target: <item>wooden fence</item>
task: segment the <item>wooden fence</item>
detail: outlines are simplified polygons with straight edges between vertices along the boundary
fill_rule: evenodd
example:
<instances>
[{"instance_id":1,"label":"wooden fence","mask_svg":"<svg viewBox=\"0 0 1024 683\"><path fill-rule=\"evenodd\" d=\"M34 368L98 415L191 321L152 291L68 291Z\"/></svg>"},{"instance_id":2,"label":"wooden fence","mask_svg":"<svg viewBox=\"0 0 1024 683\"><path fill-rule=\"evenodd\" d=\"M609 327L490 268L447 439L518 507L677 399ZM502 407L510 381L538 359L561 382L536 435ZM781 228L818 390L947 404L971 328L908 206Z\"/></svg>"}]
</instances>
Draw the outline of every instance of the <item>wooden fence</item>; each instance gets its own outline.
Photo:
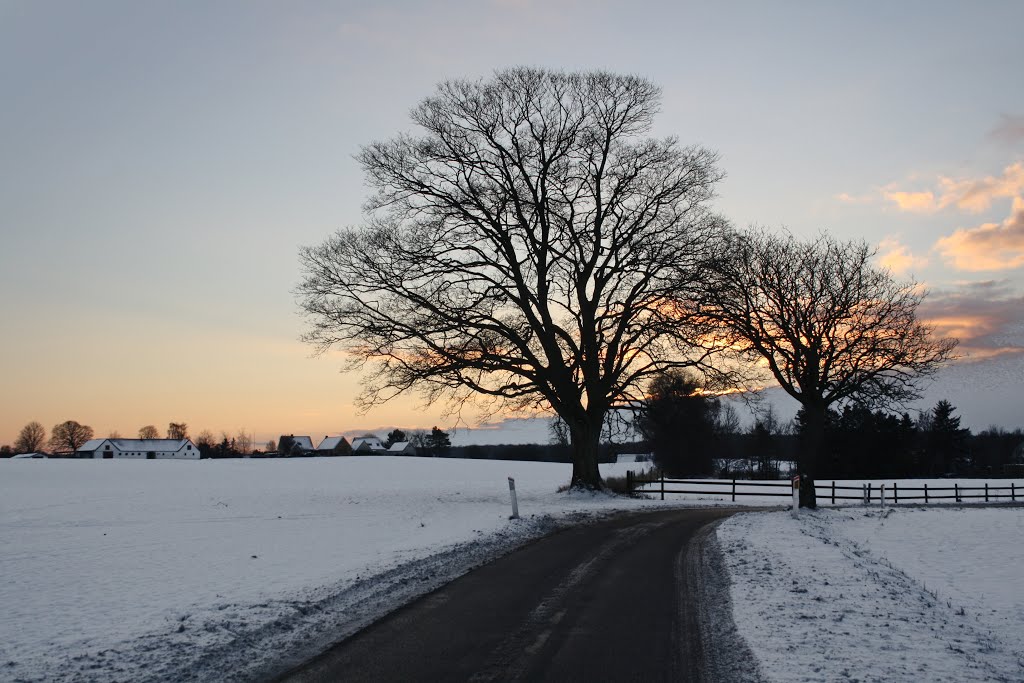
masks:
<instances>
[{"instance_id":1,"label":"wooden fence","mask_svg":"<svg viewBox=\"0 0 1024 683\"><path fill-rule=\"evenodd\" d=\"M865 504L881 501L884 493L886 503L895 504L902 502L921 502L925 504L950 500L959 503L972 499L988 502L1017 502L1018 491L1015 482L1010 482L1008 486L997 486L987 483L976 486L965 486L956 481L950 486L930 486L926 482L921 487L875 482L869 482L859 485L839 485L835 481L825 482L815 481L815 493L820 502L829 501L832 505L838 501L859 501ZM763 482L744 480L694 480L639 476L627 470L627 490L632 493L659 494L662 501L666 494L682 494L728 496L735 503L737 496L778 497L791 497L792 491L790 481ZM1024 486L1020 492L1024 502Z\"/></svg>"}]
</instances>

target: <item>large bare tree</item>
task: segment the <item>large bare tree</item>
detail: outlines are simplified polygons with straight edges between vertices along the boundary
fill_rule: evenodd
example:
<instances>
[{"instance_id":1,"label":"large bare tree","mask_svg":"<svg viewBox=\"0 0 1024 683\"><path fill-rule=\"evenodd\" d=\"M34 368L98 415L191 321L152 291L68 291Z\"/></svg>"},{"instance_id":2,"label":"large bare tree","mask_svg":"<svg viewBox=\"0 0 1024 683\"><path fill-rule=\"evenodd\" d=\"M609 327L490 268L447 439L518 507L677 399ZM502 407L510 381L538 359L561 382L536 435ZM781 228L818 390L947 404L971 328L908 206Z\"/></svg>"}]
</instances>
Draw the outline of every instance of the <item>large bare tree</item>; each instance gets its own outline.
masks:
<instances>
[{"instance_id":1,"label":"large bare tree","mask_svg":"<svg viewBox=\"0 0 1024 683\"><path fill-rule=\"evenodd\" d=\"M567 423L572 440L574 486L599 487L598 442L605 413L617 405L640 399L646 378L672 367L707 365L706 330L687 314L695 309L691 297L705 268L707 238L721 222L706 207L720 176L713 152L647 136L659 103L660 89L644 79L600 72L571 74L527 68L499 71L490 80L444 82L410 114L420 132L367 145L357 157L375 193L368 202L366 225L340 231L320 245L301 250L304 276L297 293L310 325L304 337L321 351L338 346L351 354L357 367L369 363L361 404L367 407L417 388L427 402L444 401L451 411L476 398L485 410L552 410Z\"/></svg>"},{"instance_id":2,"label":"large bare tree","mask_svg":"<svg viewBox=\"0 0 1024 683\"><path fill-rule=\"evenodd\" d=\"M850 401L879 408L918 398L918 383L951 357L957 340L934 337L932 328L917 319L917 310L925 294L913 281L899 282L887 271L871 264L875 251L863 241L839 241L825 233L807 241L758 229L734 232L719 242L724 252L708 282L710 303L704 310L710 319L727 329L732 347L752 360L762 362L784 391L803 407L804 437L799 468L814 481L828 407ZM808 505L814 506L813 486L801 493Z\"/></svg>"},{"instance_id":3,"label":"large bare tree","mask_svg":"<svg viewBox=\"0 0 1024 683\"><path fill-rule=\"evenodd\" d=\"M40 451L46 442L46 431L42 424L37 421L31 421L22 428L14 445L14 451L17 453L30 453Z\"/></svg>"},{"instance_id":4,"label":"large bare tree","mask_svg":"<svg viewBox=\"0 0 1024 683\"><path fill-rule=\"evenodd\" d=\"M88 441L93 438L94 432L92 428L73 420L69 420L54 426L51 432L51 437L49 443L50 448L56 452L68 452L72 454Z\"/></svg>"}]
</instances>

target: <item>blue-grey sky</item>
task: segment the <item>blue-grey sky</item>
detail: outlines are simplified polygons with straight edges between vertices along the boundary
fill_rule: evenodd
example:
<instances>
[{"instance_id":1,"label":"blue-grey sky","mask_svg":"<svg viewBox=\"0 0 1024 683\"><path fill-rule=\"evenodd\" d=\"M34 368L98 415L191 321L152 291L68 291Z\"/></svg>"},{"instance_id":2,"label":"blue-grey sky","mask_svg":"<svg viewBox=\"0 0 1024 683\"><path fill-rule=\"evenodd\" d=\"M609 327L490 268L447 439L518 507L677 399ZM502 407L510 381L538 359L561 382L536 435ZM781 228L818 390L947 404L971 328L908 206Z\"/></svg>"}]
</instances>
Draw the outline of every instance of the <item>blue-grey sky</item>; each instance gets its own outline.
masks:
<instances>
[{"instance_id":1,"label":"blue-grey sky","mask_svg":"<svg viewBox=\"0 0 1024 683\"><path fill-rule=\"evenodd\" d=\"M9 443L30 419L49 426L69 418L130 437L141 425L186 421L193 430L255 431L261 441L281 433L323 434L385 426L429 427L442 422L439 408L417 411L414 399L355 415L356 378L339 374L340 357L310 359L292 292L298 278L297 248L359 221L367 190L353 155L365 143L411 129L407 112L443 79L485 77L495 69L522 64L570 70L602 69L642 75L663 86L663 105L654 132L716 149L726 175L714 206L736 223L786 227L800 236L823 230L879 244L882 263L925 284L931 292L925 312L945 331L962 337L965 358L930 388L926 402L948 397L971 426L1024 426L1024 113L1023 3L867 2L588 2L508 0L461 2L0 2L0 402L0 443Z\"/></svg>"}]
</instances>

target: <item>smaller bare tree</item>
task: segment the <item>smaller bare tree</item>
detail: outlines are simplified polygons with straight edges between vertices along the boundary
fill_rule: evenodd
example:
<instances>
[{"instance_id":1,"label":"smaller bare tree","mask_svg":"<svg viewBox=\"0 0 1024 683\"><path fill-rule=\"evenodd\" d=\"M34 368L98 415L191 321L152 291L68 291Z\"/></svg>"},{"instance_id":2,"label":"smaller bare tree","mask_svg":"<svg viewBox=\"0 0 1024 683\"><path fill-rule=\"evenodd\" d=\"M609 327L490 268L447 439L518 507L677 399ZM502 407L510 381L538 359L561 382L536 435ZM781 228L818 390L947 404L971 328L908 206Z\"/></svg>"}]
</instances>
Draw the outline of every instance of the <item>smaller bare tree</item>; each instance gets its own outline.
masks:
<instances>
[{"instance_id":1,"label":"smaller bare tree","mask_svg":"<svg viewBox=\"0 0 1024 683\"><path fill-rule=\"evenodd\" d=\"M417 454L425 454L428 448L429 433L421 429L416 429L408 433L409 442L417 449Z\"/></svg>"},{"instance_id":2,"label":"smaller bare tree","mask_svg":"<svg viewBox=\"0 0 1024 683\"><path fill-rule=\"evenodd\" d=\"M88 441L93 438L94 432L92 428L72 420L68 420L53 427L49 444L51 449L56 452L68 452L73 453Z\"/></svg>"},{"instance_id":3,"label":"smaller bare tree","mask_svg":"<svg viewBox=\"0 0 1024 683\"><path fill-rule=\"evenodd\" d=\"M40 451L46 442L46 434L45 429L42 424L37 421L32 421L25 425L19 433L19 435L14 445L14 451L17 453L28 453Z\"/></svg>"},{"instance_id":4,"label":"smaller bare tree","mask_svg":"<svg viewBox=\"0 0 1024 683\"><path fill-rule=\"evenodd\" d=\"M187 423L177 423L171 422L168 427L168 439L184 439L188 438L187 429Z\"/></svg>"},{"instance_id":5,"label":"smaller bare tree","mask_svg":"<svg viewBox=\"0 0 1024 683\"><path fill-rule=\"evenodd\" d=\"M706 278L708 301L701 311L728 332L728 343L747 358L764 363L774 380L803 407L805 423L799 467L810 480L801 490L802 504L815 507L813 483L824 432L826 413L830 406L855 401L864 405L883 407L919 397L918 381L931 374L954 353L956 339L934 338L932 328L917 319L917 310L925 295L915 282L897 282L890 272L871 264L876 251L862 241L841 242L826 233L805 241L760 230L728 233L721 242L722 252Z\"/></svg>"},{"instance_id":6,"label":"smaller bare tree","mask_svg":"<svg viewBox=\"0 0 1024 683\"><path fill-rule=\"evenodd\" d=\"M203 429L198 434L194 441L197 447L209 449L213 448L217 442L216 437L213 432L207 429Z\"/></svg>"},{"instance_id":7,"label":"smaller bare tree","mask_svg":"<svg viewBox=\"0 0 1024 683\"><path fill-rule=\"evenodd\" d=\"M556 446L569 447L571 444L571 438L568 426L564 420L557 415L548 419L548 425L549 443Z\"/></svg>"},{"instance_id":8,"label":"smaller bare tree","mask_svg":"<svg viewBox=\"0 0 1024 683\"><path fill-rule=\"evenodd\" d=\"M159 438L159 431L155 425L150 424L140 428L138 432L138 438L148 440Z\"/></svg>"},{"instance_id":9,"label":"smaller bare tree","mask_svg":"<svg viewBox=\"0 0 1024 683\"><path fill-rule=\"evenodd\" d=\"M252 452L254 443L254 437L245 429L243 428L238 430L234 440L236 450L241 454L249 454Z\"/></svg>"}]
</instances>

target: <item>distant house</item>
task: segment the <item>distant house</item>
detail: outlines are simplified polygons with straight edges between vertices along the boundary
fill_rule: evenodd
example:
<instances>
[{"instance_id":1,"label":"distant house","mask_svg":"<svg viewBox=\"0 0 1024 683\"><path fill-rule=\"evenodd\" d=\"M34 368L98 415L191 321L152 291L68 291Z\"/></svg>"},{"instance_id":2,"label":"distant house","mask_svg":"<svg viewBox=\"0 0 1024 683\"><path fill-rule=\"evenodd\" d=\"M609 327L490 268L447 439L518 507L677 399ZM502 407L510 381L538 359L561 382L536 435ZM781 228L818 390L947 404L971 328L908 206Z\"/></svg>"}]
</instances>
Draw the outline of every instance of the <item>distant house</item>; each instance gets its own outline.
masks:
<instances>
[{"instance_id":1,"label":"distant house","mask_svg":"<svg viewBox=\"0 0 1024 683\"><path fill-rule=\"evenodd\" d=\"M353 440L351 446L353 454L370 454L379 455L388 453L388 449L380 439L376 437L365 437Z\"/></svg>"},{"instance_id":2,"label":"distant house","mask_svg":"<svg viewBox=\"0 0 1024 683\"><path fill-rule=\"evenodd\" d=\"M330 437L326 436L317 447L316 452L317 456L336 456L351 455L353 448L343 436Z\"/></svg>"},{"instance_id":3,"label":"distant house","mask_svg":"<svg viewBox=\"0 0 1024 683\"><path fill-rule=\"evenodd\" d=\"M75 452L76 457L90 459L200 459L200 454L198 447L194 445L190 439L133 439L106 438L89 440Z\"/></svg>"},{"instance_id":4,"label":"distant house","mask_svg":"<svg viewBox=\"0 0 1024 683\"><path fill-rule=\"evenodd\" d=\"M388 455L416 455L417 453L416 447L409 441L394 442L387 450Z\"/></svg>"},{"instance_id":5,"label":"distant house","mask_svg":"<svg viewBox=\"0 0 1024 683\"><path fill-rule=\"evenodd\" d=\"M278 452L287 457L313 455L315 450L311 438L307 436L281 435L278 441Z\"/></svg>"}]
</instances>

